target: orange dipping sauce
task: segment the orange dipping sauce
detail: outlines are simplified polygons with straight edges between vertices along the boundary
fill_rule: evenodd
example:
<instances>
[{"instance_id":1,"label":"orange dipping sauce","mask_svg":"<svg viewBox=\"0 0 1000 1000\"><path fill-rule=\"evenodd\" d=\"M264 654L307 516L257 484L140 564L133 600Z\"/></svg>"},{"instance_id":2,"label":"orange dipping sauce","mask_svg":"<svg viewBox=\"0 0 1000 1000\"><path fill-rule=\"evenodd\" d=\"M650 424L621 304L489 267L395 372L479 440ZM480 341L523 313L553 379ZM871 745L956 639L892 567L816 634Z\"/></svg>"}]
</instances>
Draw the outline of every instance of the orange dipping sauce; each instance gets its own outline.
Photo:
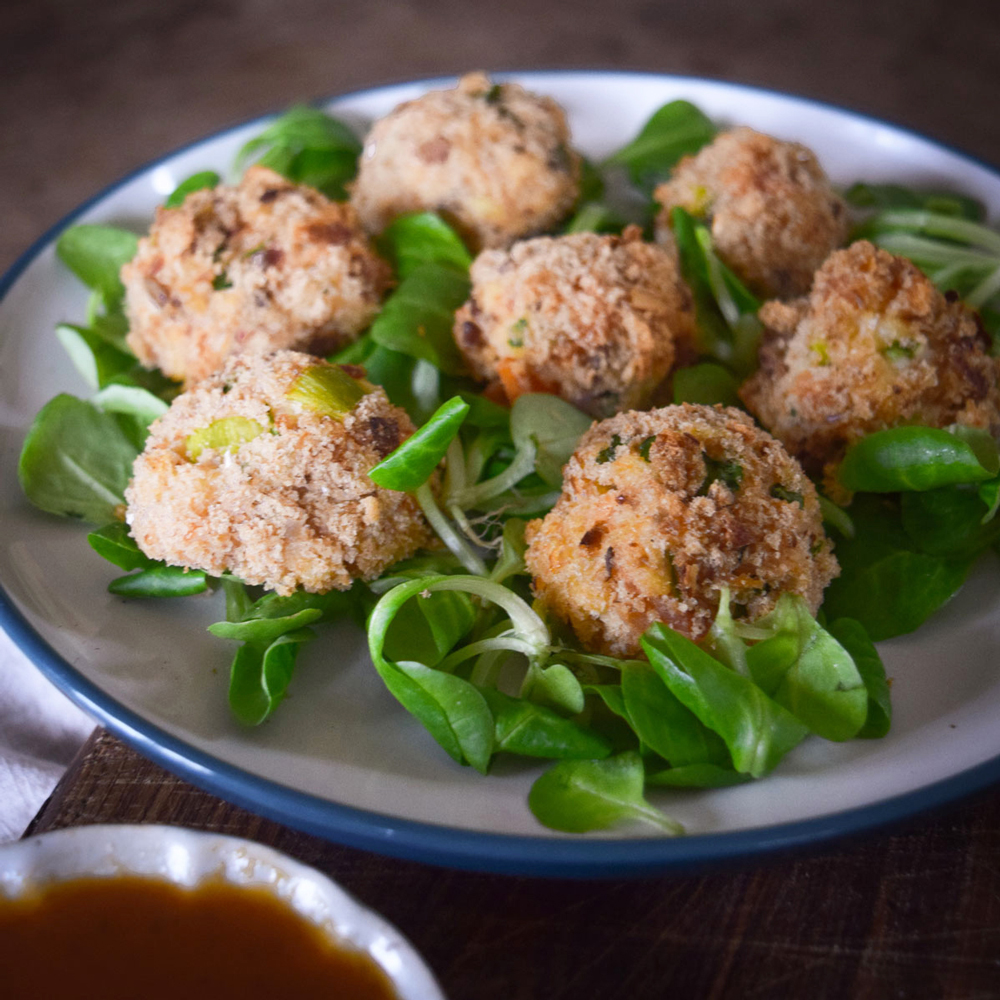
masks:
<instances>
[{"instance_id":1,"label":"orange dipping sauce","mask_svg":"<svg viewBox=\"0 0 1000 1000\"><path fill-rule=\"evenodd\" d=\"M397 995L387 976L368 955L341 945L264 889L238 887L219 881L188 890L149 877L83 878L44 887L37 893L14 901L0 900L0 995L5 1000L180 1000L263 1000L335 998L342 1000L396 1000Z\"/></svg>"}]
</instances>

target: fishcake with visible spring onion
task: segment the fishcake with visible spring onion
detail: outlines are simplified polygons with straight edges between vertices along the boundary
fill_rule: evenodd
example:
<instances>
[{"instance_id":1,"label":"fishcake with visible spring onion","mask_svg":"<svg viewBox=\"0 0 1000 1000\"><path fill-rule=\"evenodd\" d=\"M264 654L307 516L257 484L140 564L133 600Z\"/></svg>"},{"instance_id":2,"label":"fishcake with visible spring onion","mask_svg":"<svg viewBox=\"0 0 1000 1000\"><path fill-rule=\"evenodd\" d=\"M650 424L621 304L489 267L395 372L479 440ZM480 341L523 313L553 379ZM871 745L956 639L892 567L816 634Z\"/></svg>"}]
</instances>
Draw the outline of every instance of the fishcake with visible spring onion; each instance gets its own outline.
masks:
<instances>
[{"instance_id":1,"label":"fishcake with visible spring onion","mask_svg":"<svg viewBox=\"0 0 1000 1000\"><path fill-rule=\"evenodd\" d=\"M392 277L389 265L374 253L353 209L261 166L252 166L238 185L194 191L176 208L159 208L149 235L140 240L138 254L121 272L130 327L128 344L145 366L159 368L169 377L191 383L215 371L232 352L262 353L287 347L323 355L355 339L373 318Z\"/></svg>"},{"instance_id":2,"label":"fishcake with visible spring onion","mask_svg":"<svg viewBox=\"0 0 1000 1000\"><path fill-rule=\"evenodd\" d=\"M742 126L723 133L697 154L681 159L669 181L655 188L654 198L663 208L657 219L657 238L670 244L669 214L672 207L680 207L709 223L715 249L723 261L759 296L785 298L807 292L815 270L829 254L846 240L849 221L846 205L835 192L813 153L802 144L785 142Z\"/></svg>"},{"instance_id":3,"label":"fishcake with visible spring onion","mask_svg":"<svg viewBox=\"0 0 1000 1000\"><path fill-rule=\"evenodd\" d=\"M759 314L765 328L760 350L760 368L739 390L750 411L812 471L831 470L850 444L871 432L906 424L945 427L956 422L1000 434L1000 360L989 356L990 341L975 313L951 296L944 296L912 262L860 241L831 255L816 274L810 295L788 303L766 302Z\"/></svg>"},{"instance_id":4,"label":"fishcake with visible spring onion","mask_svg":"<svg viewBox=\"0 0 1000 1000\"><path fill-rule=\"evenodd\" d=\"M228 571L246 582L287 594L298 588L317 593L348 588L355 579L374 579L392 564L413 554L428 538L428 530L415 500L406 494L377 487L367 473L415 430L406 412L390 404L382 390L364 381L362 369L332 365L305 354L282 350L267 356L235 355L224 367L176 398L167 413L154 423L126 493L127 521L139 547L149 557L218 575Z\"/></svg>"},{"instance_id":5,"label":"fishcake with visible spring onion","mask_svg":"<svg viewBox=\"0 0 1000 1000\"><path fill-rule=\"evenodd\" d=\"M816 489L778 441L755 426L750 417L737 409L686 404L641 412L626 412L592 426L565 467L562 495L547 517L528 523L526 561L536 597L551 614L569 624L585 649L618 657L642 656L639 638L654 622L663 622L696 641L704 637L714 621L723 587L728 589L734 616L750 623L771 611L782 593L800 594L815 614L827 585L839 570L823 528Z\"/></svg>"},{"instance_id":6,"label":"fishcake with visible spring onion","mask_svg":"<svg viewBox=\"0 0 1000 1000\"><path fill-rule=\"evenodd\" d=\"M515 240L551 229L568 213L579 195L580 156L569 147L569 132L564 112L553 99L536 95L513 83L492 83L482 72L464 75L453 89L431 91L401 105L374 124L365 141L351 200L367 230L378 233L399 215L422 210L437 211L460 232L472 249L507 246Z\"/></svg>"},{"instance_id":7,"label":"fishcake with visible spring onion","mask_svg":"<svg viewBox=\"0 0 1000 1000\"><path fill-rule=\"evenodd\" d=\"M530 391L557 394L593 417L607 417L619 411L644 406L672 367L679 348L683 351L693 342L693 311L690 291L681 279L674 258L660 246L643 241L638 227L632 226L620 236L580 233L553 238L541 237L517 243L508 251L483 251L473 263L471 297L455 316L454 337L474 374L512 401Z\"/></svg>"}]
</instances>

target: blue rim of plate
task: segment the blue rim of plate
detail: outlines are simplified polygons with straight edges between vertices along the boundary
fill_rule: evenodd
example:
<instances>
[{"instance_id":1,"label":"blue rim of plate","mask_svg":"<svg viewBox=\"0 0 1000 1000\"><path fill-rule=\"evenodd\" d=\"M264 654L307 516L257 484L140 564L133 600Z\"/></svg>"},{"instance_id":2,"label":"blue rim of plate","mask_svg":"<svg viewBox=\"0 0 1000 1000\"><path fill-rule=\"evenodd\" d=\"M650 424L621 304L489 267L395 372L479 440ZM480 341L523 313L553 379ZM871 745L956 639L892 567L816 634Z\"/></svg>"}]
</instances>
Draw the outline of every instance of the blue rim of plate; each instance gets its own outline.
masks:
<instances>
[{"instance_id":1,"label":"blue rim of plate","mask_svg":"<svg viewBox=\"0 0 1000 1000\"><path fill-rule=\"evenodd\" d=\"M0 626L42 673L69 698L140 753L181 778L236 805L308 833L348 846L401 858L474 871L539 876L602 878L692 870L820 844L897 822L980 791L1000 780L1000 755L932 784L867 805L811 819L724 833L695 834L679 838L572 838L487 833L414 821L339 804L253 774L192 747L120 704L79 672L43 639L0 585ZM901 126L838 105L770 89L708 78L643 72L566 69L542 71L495 71L497 77L538 77L588 74L713 84L825 108L896 131L962 157L997 175L996 167L971 154ZM77 207L39 237L0 278L0 303L29 264L74 220L119 188L172 157L230 133L273 117L273 113L241 122L180 147L133 170ZM433 76L360 89L313 102L320 107L339 99L363 96L407 83L454 83L454 77Z\"/></svg>"}]
</instances>

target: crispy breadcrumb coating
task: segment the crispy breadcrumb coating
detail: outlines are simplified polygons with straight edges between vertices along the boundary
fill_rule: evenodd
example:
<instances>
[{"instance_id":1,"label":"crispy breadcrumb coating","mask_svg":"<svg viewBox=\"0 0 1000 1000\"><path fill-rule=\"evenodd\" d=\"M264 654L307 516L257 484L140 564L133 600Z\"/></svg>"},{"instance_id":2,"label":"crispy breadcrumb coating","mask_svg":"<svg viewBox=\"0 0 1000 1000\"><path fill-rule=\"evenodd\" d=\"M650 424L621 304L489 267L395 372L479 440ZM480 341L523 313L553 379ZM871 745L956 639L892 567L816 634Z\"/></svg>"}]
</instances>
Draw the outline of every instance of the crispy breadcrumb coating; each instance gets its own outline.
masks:
<instances>
[{"instance_id":1,"label":"crispy breadcrumb coating","mask_svg":"<svg viewBox=\"0 0 1000 1000\"><path fill-rule=\"evenodd\" d=\"M236 355L221 369L176 398L167 413L155 422L126 492L127 520L140 549L152 558L218 575L229 571L248 584L259 584L286 595L298 587L316 593L348 588L355 578L372 579L396 561L411 556L429 537L416 501L408 495L375 486L367 472L415 430L405 411L391 405L382 391L362 382L366 394L340 419L311 410L286 395L302 372L327 363L297 352L280 351L268 356ZM243 443L228 448L206 446L193 458L192 434L201 435L221 421L249 430ZM346 368L355 377L364 375L360 369Z\"/></svg>"},{"instance_id":2,"label":"crispy breadcrumb coating","mask_svg":"<svg viewBox=\"0 0 1000 1000\"><path fill-rule=\"evenodd\" d=\"M682 158L669 181L657 187L653 197L663 208L657 219L657 238L670 243L669 212L676 205L710 222L714 245L720 257L758 295L784 298L805 293L809 288L813 274L830 252L846 241L849 222L846 206L831 186L812 151L799 144L781 141L744 127L724 132L696 155Z\"/></svg>"},{"instance_id":3,"label":"crispy breadcrumb coating","mask_svg":"<svg viewBox=\"0 0 1000 1000\"><path fill-rule=\"evenodd\" d=\"M294 348L325 354L353 340L370 322L391 279L391 268L374 253L350 205L333 202L311 188L295 185L269 169L253 165L239 185L192 192L177 209L159 208L149 235L140 241L137 256L122 268L130 330L127 343L145 366L159 368L170 377L191 383L217 370L230 353Z\"/></svg>"},{"instance_id":4,"label":"crispy breadcrumb coating","mask_svg":"<svg viewBox=\"0 0 1000 1000\"><path fill-rule=\"evenodd\" d=\"M552 99L534 94L513 83L492 84L482 72L464 75L455 88L431 92L403 104L375 123L366 139L351 199L368 231L379 232L399 215L422 210L436 210L458 229L474 251L487 247L505 247L516 239L549 230L567 214L579 194L580 158L569 146L569 131L563 111Z\"/></svg>"},{"instance_id":5,"label":"crispy breadcrumb coating","mask_svg":"<svg viewBox=\"0 0 1000 1000\"><path fill-rule=\"evenodd\" d=\"M696 641L707 634L718 608L720 588L729 587L734 616L750 622L772 610L781 593L799 593L815 614L825 587L839 570L829 541L824 534L816 491L797 463L774 438L757 428L748 415L736 409L685 404L644 412L628 412L593 425L564 469L563 493L547 517L528 523L526 560L537 598L557 618L569 624L585 649L620 657L642 656L639 638L652 623L663 622Z\"/></svg>"},{"instance_id":6,"label":"crispy breadcrumb coating","mask_svg":"<svg viewBox=\"0 0 1000 1000\"><path fill-rule=\"evenodd\" d=\"M620 236L581 233L554 238L542 237L515 244L509 251L494 250L481 253L473 263L471 297L455 316L454 336L473 373L512 402L522 393L543 391L559 395L594 417L606 417L622 409L642 407L673 366L677 345L693 342L693 315L691 297L672 256L663 248L643 241L638 227L630 227Z\"/></svg>"},{"instance_id":7,"label":"crispy breadcrumb coating","mask_svg":"<svg viewBox=\"0 0 1000 1000\"><path fill-rule=\"evenodd\" d=\"M837 463L850 443L871 432L910 423L942 428L956 422L1000 434L1000 360L988 356L990 342L975 313L950 296L944 296L912 262L860 241L831 255L815 276L811 295L789 303L767 302L759 312L766 327L760 350L761 367L739 391L747 406L776 437L812 471Z\"/></svg>"}]
</instances>

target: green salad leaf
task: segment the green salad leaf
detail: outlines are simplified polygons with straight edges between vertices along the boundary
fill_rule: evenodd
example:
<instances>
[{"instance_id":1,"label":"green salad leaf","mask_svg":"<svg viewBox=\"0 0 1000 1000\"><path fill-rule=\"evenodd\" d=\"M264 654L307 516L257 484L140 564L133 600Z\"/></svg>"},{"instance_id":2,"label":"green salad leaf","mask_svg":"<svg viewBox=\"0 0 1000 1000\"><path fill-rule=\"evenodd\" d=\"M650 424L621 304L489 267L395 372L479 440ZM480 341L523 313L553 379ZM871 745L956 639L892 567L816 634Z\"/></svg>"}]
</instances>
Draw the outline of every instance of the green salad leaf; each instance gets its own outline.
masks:
<instances>
[{"instance_id":1,"label":"green salad leaf","mask_svg":"<svg viewBox=\"0 0 1000 1000\"><path fill-rule=\"evenodd\" d=\"M317 108L297 105L279 117L259 136L247 142L237 154L235 168L239 174L253 161L277 172L294 182L314 187L333 199L343 199L347 194L345 186L355 175L362 144L348 126Z\"/></svg>"},{"instance_id":2,"label":"green salad leaf","mask_svg":"<svg viewBox=\"0 0 1000 1000\"><path fill-rule=\"evenodd\" d=\"M556 710L571 715L582 712L585 704L585 696L580 682L573 672L565 664L551 663L544 668L534 663L530 665L521 688L521 697L547 705Z\"/></svg>"},{"instance_id":3,"label":"green salad leaf","mask_svg":"<svg viewBox=\"0 0 1000 1000\"><path fill-rule=\"evenodd\" d=\"M81 224L69 228L62 233L56 243L56 254L85 285L100 293L106 308L111 309L124 298L124 288L119 276L120 269L135 256L138 246L138 236L121 228L102 225Z\"/></svg>"},{"instance_id":4,"label":"green salad leaf","mask_svg":"<svg viewBox=\"0 0 1000 1000\"><path fill-rule=\"evenodd\" d=\"M663 624L651 626L642 639L642 645L653 668L673 694L707 727L721 736L729 751L736 770L759 777L769 772L789 750L798 745L808 732L806 726L787 710L767 696L754 682L725 666L685 637Z\"/></svg>"},{"instance_id":5,"label":"green salad leaf","mask_svg":"<svg viewBox=\"0 0 1000 1000\"><path fill-rule=\"evenodd\" d=\"M626 167L635 185L649 192L659 181L666 179L675 165L683 156L696 153L716 136L716 127L695 105L683 100L675 100L660 107L649 119L634 139L609 157L606 164Z\"/></svg>"},{"instance_id":6,"label":"green salad leaf","mask_svg":"<svg viewBox=\"0 0 1000 1000\"><path fill-rule=\"evenodd\" d=\"M848 490L880 493L932 489L955 484L974 483L993 478L1000 472L1000 458L995 440L986 432L972 433L976 429L955 427L955 432L927 427L905 426L871 433L850 447L838 471L839 482Z\"/></svg>"},{"instance_id":7,"label":"green salad leaf","mask_svg":"<svg viewBox=\"0 0 1000 1000\"><path fill-rule=\"evenodd\" d=\"M65 323L57 325L56 336L79 372L91 389L96 390L108 385L116 378L128 374L136 365L135 357L118 349L89 328Z\"/></svg>"},{"instance_id":8,"label":"green salad leaf","mask_svg":"<svg viewBox=\"0 0 1000 1000\"><path fill-rule=\"evenodd\" d=\"M403 492L411 492L426 482L443 458L451 441L455 438L470 406L457 395L441 406L428 422L371 470L369 476L378 486Z\"/></svg>"},{"instance_id":9,"label":"green salad leaf","mask_svg":"<svg viewBox=\"0 0 1000 1000\"><path fill-rule=\"evenodd\" d=\"M862 624L850 619L840 618L828 625L828 632L850 655L864 682L868 697L867 718L856 736L862 738L882 738L888 733L891 723L892 713L889 686L882 660Z\"/></svg>"},{"instance_id":10,"label":"green salad leaf","mask_svg":"<svg viewBox=\"0 0 1000 1000\"><path fill-rule=\"evenodd\" d=\"M684 209L675 206L670 213L670 222L679 253L682 274L691 289L694 300L699 351L721 363L742 379L749 374L757 365L757 348L763 329L756 315L761 304L715 253L709 229Z\"/></svg>"},{"instance_id":11,"label":"green salad leaf","mask_svg":"<svg viewBox=\"0 0 1000 1000\"><path fill-rule=\"evenodd\" d=\"M771 613L754 622L754 628L773 634L748 648L746 656L751 677L763 690L816 734L830 740L841 741L855 737L866 722L868 711L868 690L851 654L813 618L801 596L786 593L782 595Z\"/></svg>"},{"instance_id":12,"label":"green salad leaf","mask_svg":"<svg viewBox=\"0 0 1000 1000\"><path fill-rule=\"evenodd\" d=\"M978 490L969 487L953 486L922 492L904 493L900 498L900 508L903 527L914 547L931 555L955 558L975 557L1000 541L1000 520L990 516L991 510Z\"/></svg>"},{"instance_id":13,"label":"green salad leaf","mask_svg":"<svg viewBox=\"0 0 1000 1000\"><path fill-rule=\"evenodd\" d=\"M450 499L453 504L463 509L488 509L509 504L509 492L528 476L536 472L544 484L558 489L562 481L562 468L575 450L580 438L593 423L591 418L560 398L549 394L524 394L515 401L509 413L509 435L514 451L510 461L495 475L454 492ZM477 479L482 466L470 450L466 479L473 481ZM501 435L496 441L503 441L507 435Z\"/></svg>"},{"instance_id":14,"label":"green salad leaf","mask_svg":"<svg viewBox=\"0 0 1000 1000\"><path fill-rule=\"evenodd\" d=\"M256 618L234 622L227 621L214 623L207 628L209 632L219 638L267 644L272 642L280 636L316 622L323 616L323 611L316 607L305 607L280 617L272 617Z\"/></svg>"},{"instance_id":15,"label":"green salad leaf","mask_svg":"<svg viewBox=\"0 0 1000 1000\"><path fill-rule=\"evenodd\" d=\"M624 703L625 716L643 744L651 749L674 767L696 764L731 765L731 760L723 740L676 697L653 667L640 661L632 661L622 670L621 691Z\"/></svg>"},{"instance_id":16,"label":"green salad leaf","mask_svg":"<svg viewBox=\"0 0 1000 1000\"><path fill-rule=\"evenodd\" d=\"M109 592L119 596L131 598L161 598L190 596L205 592L208 588L208 581L205 573L199 570L187 570L182 567L159 564L154 565L129 575L117 578L108 585Z\"/></svg>"},{"instance_id":17,"label":"green salad leaf","mask_svg":"<svg viewBox=\"0 0 1000 1000\"><path fill-rule=\"evenodd\" d=\"M727 406L742 407L738 394L739 382L732 373L721 365L709 361L676 370L673 376L673 400L674 404L687 403L710 405L721 404Z\"/></svg>"},{"instance_id":18,"label":"green salad leaf","mask_svg":"<svg viewBox=\"0 0 1000 1000\"><path fill-rule=\"evenodd\" d=\"M157 565L156 561L148 558L140 549L124 523L115 521L87 535L87 539L92 548L101 556L123 570L147 569Z\"/></svg>"},{"instance_id":19,"label":"green salad leaf","mask_svg":"<svg viewBox=\"0 0 1000 1000\"><path fill-rule=\"evenodd\" d=\"M553 829L574 833L603 829L625 822L647 823L666 835L679 835L684 832L683 827L650 805L643 796L644 774L641 757L633 751L598 760L571 760L561 761L535 781L529 794L529 808L540 822Z\"/></svg>"},{"instance_id":20,"label":"green salad leaf","mask_svg":"<svg viewBox=\"0 0 1000 1000\"><path fill-rule=\"evenodd\" d=\"M413 660L392 661L385 656L386 639L392 622L403 605L415 596L440 590L463 590L469 577L430 576L400 584L381 597L368 622L369 651L376 669L388 689L409 712L418 718L447 753L459 763L467 763L483 773L487 770L495 742L493 716L483 696L476 686L462 678Z\"/></svg>"},{"instance_id":21,"label":"green salad leaf","mask_svg":"<svg viewBox=\"0 0 1000 1000\"><path fill-rule=\"evenodd\" d=\"M972 561L968 556L956 557L933 555L921 551L905 531L899 513L899 503L891 497L859 494L850 507L855 530L854 538L842 538L837 541L835 550L842 572L827 588L824 598L824 610L828 619L851 618L861 623L875 642L913 631L957 592L966 577Z\"/></svg>"},{"instance_id":22,"label":"green salad leaf","mask_svg":"<svg viewBox=\"0 0 1000 1000\"><path fill-rule=\"evenodd\" d=\"M598 759L606 757L611 753L611 744L603 737L546 707L524 699L511 697L493 688L482 688L481 692L493 714L495 723L495 750L527 757L565 759Z\"/></svg>"},{"instance_id":23,"label":"green salad leaf","mask_svg":"<svg viewBox=\"0 0 1000 1000\"><path fill-rule=\"evenodd\" d=\"M138 450L116 415L102 411L92 404L67 394L60 394L47 403L37 415L25 439L18 466L18 476L23 491L32 504L42 510L63 516L79 518L100 526L116 520L124 504L124 494Z\"/></svg>"},{"instance_id":24,"label":"green salad leaf","mask_svg":"<svg viewBox=\"0 0 1000 1000\"><path fill-rule=\"evenodd\" d=\"M195 173L187 178L178 185L164 203L165 208L176 208L181 206L188 195L199 190L215 188L221 181L220 175L214 171L208 170Z\"/></svg>"},{"instance_id":25,"label":"green salad leaf","mask_svg":"<svg viewBox=\"0 0 1000 1000\"><path fill-rule=\"evenodd\" d=\"M94 396L93 403L105 413L115 413L131 417L141 425L147 427L168 410L168 403L162 398L145 389L135 386L119 383L110 383Z\"/></svg>"},{"instance_id":26,"label":"green salad leaf","mask_svg":"<svg viewBox=\"0 0 1000 1000\"><path fill-rule=\"evenodd\" d=\"M698 763L663 769L647 773L645 779L648 786L687 788L722 788L746 783L753 780L751 775L739 772L730 767L707 763Z\"/></svg>"},{"instance_id":27,"label":"green salad leaf","mask_svg":"<svg viewBox=\"0 0 1000 1000\"><path fill-rule=\"evenodd\" d=\"M465 365L452 334L455 311L464 303L469 294L470 284L466 274L447 264L428 262L415 265L386 301L371 327L370 335L373 342L385 348L429 362L442 372L449 375L459 375L465 373Z\"/></svg>"},{"instance_id":28,"label":"green salad leaf","mask_svg":"<svg viewBox=\"0 0 1000 1000\"><path fill-rule=\"evenodd\" d=\"M468 595L458 592L440 591L423 597L412 598L399 608L386 632L384 644L384 653L388 660L416 660L430 667L436 667L469 632L476 620L477 610Z\"/></svg>"},{"instance_id":29,"label":"green salad leaf","mask_svg":"<svg viewBox=\"0 0 1000 1000\"><path fill-rule=\"evenodd\" d=\"M449 267L461 273L467 273L472 261L471 256L458 234L434 212L421 212L401 216L391 223L375 241L379 251L393 264L400 279L405 280L424 265L433 264Z\"/></svg>"},{"instance_id":30,"label":"green salad leaf","mask_svg":"<svg viewBox=\"0 0 1000 1000\"><path fill-rule=\"evenodd\" d=\"M243 644L234 657L230 672L229 705L236 718L245 725L256 726L266 720L285 697L294 671L298 654L302 644L313 639L315 635L311 629L301 628L280 635L270 641L248 642Z\"/></svg>"},{"instance_id":31,"label":"green salad leaf","mask_svg":"<svg viewBox=\"0 0 1000 1000\"><path fill-rule=\"evenodd\" d=\"M619 212L602 202L588 201L581 204L577 210L564 226L563 233L570 234L583 232L604 233L619 233L627 222Z\"/></svg>"},{"instance_id":32,"label":"green salad leaf","mask_svg":"<svg viewBox=\"0 0 1000 1000\"><path fill-rule=\"evenodd\" d=\"M513 403L510 415L510 431L515 448L520 452L525 452L531 447L534 451L534 469L545 482L552 486L561 486L563 467L575 450L580 439L594 422L590 417L559 397L548 394L523 394Z\"/></svg>"}]
</instances>

